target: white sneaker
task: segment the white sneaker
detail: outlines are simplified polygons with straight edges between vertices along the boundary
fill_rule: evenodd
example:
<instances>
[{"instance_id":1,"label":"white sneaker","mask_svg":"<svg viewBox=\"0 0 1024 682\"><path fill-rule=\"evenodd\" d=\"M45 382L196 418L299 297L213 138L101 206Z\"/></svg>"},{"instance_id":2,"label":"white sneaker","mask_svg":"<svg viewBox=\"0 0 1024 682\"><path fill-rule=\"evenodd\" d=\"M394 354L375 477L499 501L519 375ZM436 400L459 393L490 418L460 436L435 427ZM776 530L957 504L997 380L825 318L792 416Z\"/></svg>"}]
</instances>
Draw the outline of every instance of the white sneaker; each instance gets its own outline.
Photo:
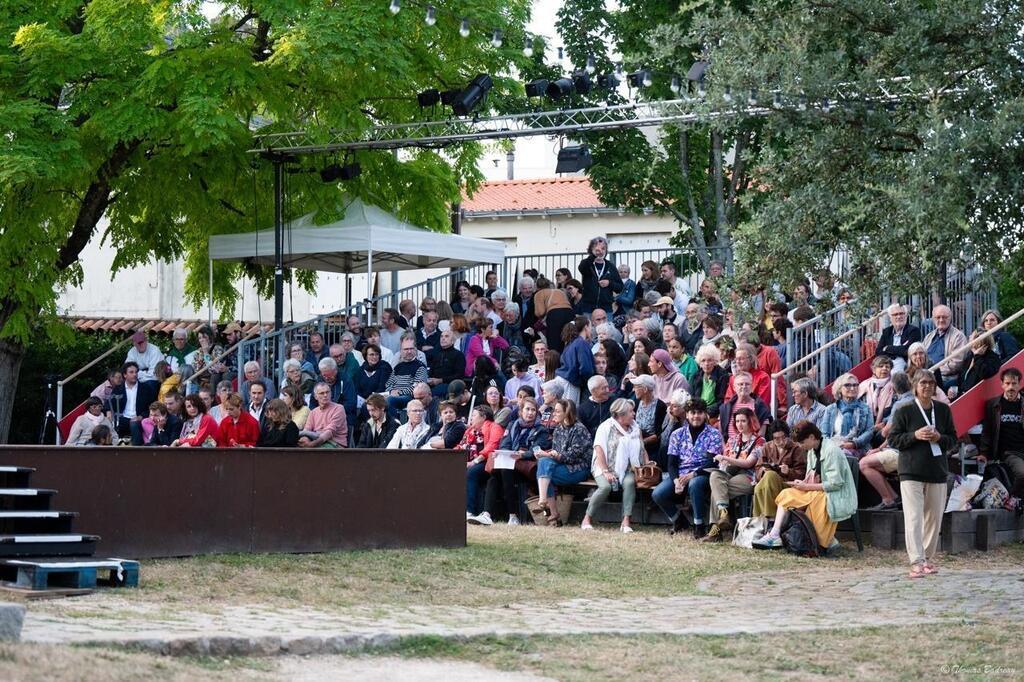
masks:
<instances>
[{"instance_id":1,"label":"white sneaker","mask_svg":"<svg viewBox=\"0 0 1024 682\"><path fill-rule=\"evenodd\" d=\"M586 531L593 530L594 528L591 523L585 522L581 524L580 529Z\"/></svg>"},{"instance_id":2,"label":"white sneaker","mask_svg":"<svg viewBox=\"0 0 1024 682\"><path fill-rule=\"evenodd\" d=\"M514 515L510 515L507 524L509 526L517 526L521 525L518 516L513 514Z\"/></svg>"},{"instance_id":3,"label":"white sneaker","mask_svg":"<svg viewBox=\"0 0 1024 682\"><path fill-rule=\"evenodd\" d=\"M467 511L466 514L466 518L467 522L471 519L472 519L474 515L471 513Z\"/></svg>"},{"instance_id":4,"label":"white sneaker","mask_svg":"<svg viewBox=\"0 0 1024 682\"><path fill-rule=\"evenodd\" d=\"M480 514L467 519L467 522L472 525L477 525L490 526L494 524L488 512L485 511Z\"/></svg>"},{"instance_id":5,"label":"white sneaker","mask_svg":"<svg viewBox=\"0 0 1024 682\"><path fill-rule=\"evenodd\" d=\"M635 531L629 526L620 526L620 531L625 534L633 533Z\"/></svg>"}]
</instances>

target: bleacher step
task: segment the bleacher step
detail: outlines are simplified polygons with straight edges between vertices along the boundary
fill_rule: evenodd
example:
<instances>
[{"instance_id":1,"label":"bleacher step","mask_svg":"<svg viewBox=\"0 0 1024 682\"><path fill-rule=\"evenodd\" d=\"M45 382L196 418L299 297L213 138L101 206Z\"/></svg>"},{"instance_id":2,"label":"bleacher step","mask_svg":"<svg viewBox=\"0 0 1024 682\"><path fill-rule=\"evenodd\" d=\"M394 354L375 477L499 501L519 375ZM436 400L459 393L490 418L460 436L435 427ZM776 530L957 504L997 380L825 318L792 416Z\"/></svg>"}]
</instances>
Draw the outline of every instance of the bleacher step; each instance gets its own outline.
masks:
<instances>
[{"instance_id":1,"label":"bleacher step","mask_svg":"<svg viewBox=\"0 0 1024 682\"><path fill-rule=\"evenodd\" d=\"M37 510L49 510L51 500L57 493L55 489L32 488L0 488L0 510L18 511Z\"/></svg>"},{"instance_id":2,"label":"bleacher step","mask_svg":"<svg viewBox=\"0 0 1024 682\"><path fill-rule=\"evenodd\" d=\"M0 534L0 557L74 556L92 556L99 536L94 535L67 533L65 534Z\"/></svg>"},{"instance_id":3,"label":"bleacher step","mask_svg":"<svg viewBox=\"0 0 1024 682\"><path fill-rule=\"evenodd\" d=\"M99 585L115 587L137 587L139 578L139 562L115 558L103 559L56 559L48 557L36 558L12 559L0 561L0 580L6 581L9 587L43 590L57 588L68 589L94 589Z\"/></svg>"},{"instance_id":4,"label":"bleacher step","mask_svg":"<svg viewBox=\"0 0 1024 682\"><path fill-rule=\"evenodd\" d=\"M32 474L37 470L32 467L8 466L0 466L0 488L27 488Z\"/></svg>"},{"instance_id":5,"label":"bleacher step","mask_svg":"<svg viewBox=\"0 0 1024 682\"><path fill-rule=\"evenodd\" d=\"M49 510L14 510L12 511L0 511L0 534L16 535L21 534L58 534L71 532L74 519L79 516L77 512Z\"/></svg>"}]
</instances>

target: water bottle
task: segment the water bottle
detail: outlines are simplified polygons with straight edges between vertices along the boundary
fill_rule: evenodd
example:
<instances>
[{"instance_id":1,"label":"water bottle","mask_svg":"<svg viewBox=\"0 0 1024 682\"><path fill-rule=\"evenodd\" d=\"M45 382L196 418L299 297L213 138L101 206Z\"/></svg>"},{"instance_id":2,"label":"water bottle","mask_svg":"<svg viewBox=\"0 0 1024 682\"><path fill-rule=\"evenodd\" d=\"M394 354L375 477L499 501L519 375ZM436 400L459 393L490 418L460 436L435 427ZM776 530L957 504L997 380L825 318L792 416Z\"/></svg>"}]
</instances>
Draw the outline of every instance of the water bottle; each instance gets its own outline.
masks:
<instances>
[{"instance_id":1,"label":"water bottle","mask_svg":"<svg viewBox=\"0 0 1024 682\"><path fill-rule=\"evenodd\" d=\"M619 480L616 476L611 482L611 488L612 492L619 492L620 488L620 484Z\"/></svg>"}]
</instances>

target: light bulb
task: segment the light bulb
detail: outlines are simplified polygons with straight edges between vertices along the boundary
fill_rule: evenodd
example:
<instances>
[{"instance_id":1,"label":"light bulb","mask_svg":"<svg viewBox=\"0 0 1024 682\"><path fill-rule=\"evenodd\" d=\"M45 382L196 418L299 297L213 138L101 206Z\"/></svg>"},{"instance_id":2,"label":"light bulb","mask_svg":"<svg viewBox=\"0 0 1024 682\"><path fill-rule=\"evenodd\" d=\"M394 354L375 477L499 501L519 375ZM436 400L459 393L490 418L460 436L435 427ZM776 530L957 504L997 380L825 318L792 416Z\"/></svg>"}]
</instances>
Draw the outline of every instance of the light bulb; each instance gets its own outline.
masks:
<instances>
[{"instance_id":1,"label":"light bulb","mask_svg":"<svg viewBox=\"0 0 1024 682\"><path fill-rule=\"evenodd\" d=\"M773 107L777 109L781 109L783 104L782 101L782 97L779 92L775 92L773 96Z\"/></svg>"},{"instance_id":2,"label":"light bulb","mask_svg":"<svg viewBox=\"0 0 1024 682\"><path fill-rule=\"evenodd\" d=\"M807 98L805 94L801 93L799 97L798 110L802 112L807 110Z\"/></svg>"},{"instance_id":3,"label":"light bulb","mask_svg":"<svg viewBox=\"0 0 1024 682\"><path fill-rule=\"evenodd\" d=\"M649 87L653 84L652 73L648 70L643 70L643 78L642 83L644 87Z\"/></svg>"},{"instance_id":4,"label":"light bulb","mask_svg":"<svg viewBox=\"0 0 1024 682\"><path fill-rule=\"evenodd\" d=\"M678 94L681 90L681 78L677 75L673 75L671 81L670 88L672 92Z\"/></svg>"},{"instance_id":5,"label":"light bulb","mask_svg":"<svg viewBox=\"0 0 1024 682\"><path fill-rule=\"evenodd\" d=\"M831 107L831 103L828 97L823 98L821 108L824 113L829 113Z\"/></svg>"},{"instance_id":6,"label":"light bulb","mask_svg":"<svg viewBox=\"0 0 1024 682\"><path fill-rule=\"evenodd\" d=\"M494 29L492 34L491 45L496 48L500 48L503 43L502 31L499 29Z\"/></svg>"},{"instance_id":7,"label":"light bulb","mask_svg":"<svg viewBox=\"0 0 1024 682\"><path fill-rule=\"evenodd\" d=\"M524 40L523 52L524 56L528 57L532 57L534 53L534 46L533 39L529 37Z\"/></svg>"},{"instance_id":8,"label":"light bulb","mask_svg":"<svg viewBox=\"0 0 1024 682\"><path fill-rule=\"evenodd\" d=\"M470 34L469 22L468 18L462 18L460 25L459 33L461 37L465 38L469 36Z\"/></svg>"},{"instance_id":9,"label":"light bulb","mask_svg":"<svg viewBox=\"0 0 1024 682\"><path fill-rule=\"evenodd\" d=\"M389 11L394 15L398 14L401 8L400 0L391 0L389 7Z\"/></svg>"},{"instance_id":10,"label":"light bulb","mask_svg":"<svg viewBox=\"0 0 1024 682\"><path fill-rule=\"evenodd\" d=\"M750 94L748 101L749 106L756 106L758 102L758 91L756 88L752 88Z\"/></svg>"},{"instance_id":11,"label":"light bulb","mask_svg":"<svg viewBox=\"0 0 1024 682\"><path fill-rule=\"evenodd\" d=\"M723 101L728 102L732 102L732 97L731 86L726 85L723 91L722 97Z\"/></svg>"},{"instance_id":12,"label":"light bulb","mask_svg":"<svg viewBox=\"0 0 1024 682\"><path fill-rule=\"evenodd\" d=\"M425 22L427 26L432 26L436 24L437 20L435 7L433 5L429 5L426 10Z\"/></svg>"},{"instance_id":13,"label":"light bulb","mask_svg":"<svg viewBox=\"0 0 1024 682\"><path fill-rule=\"evenodd\" d=\"M592 75L596 70L595 59L593 55L588 55L585 68L586 73Z\"/></svg>"}]
</instances>

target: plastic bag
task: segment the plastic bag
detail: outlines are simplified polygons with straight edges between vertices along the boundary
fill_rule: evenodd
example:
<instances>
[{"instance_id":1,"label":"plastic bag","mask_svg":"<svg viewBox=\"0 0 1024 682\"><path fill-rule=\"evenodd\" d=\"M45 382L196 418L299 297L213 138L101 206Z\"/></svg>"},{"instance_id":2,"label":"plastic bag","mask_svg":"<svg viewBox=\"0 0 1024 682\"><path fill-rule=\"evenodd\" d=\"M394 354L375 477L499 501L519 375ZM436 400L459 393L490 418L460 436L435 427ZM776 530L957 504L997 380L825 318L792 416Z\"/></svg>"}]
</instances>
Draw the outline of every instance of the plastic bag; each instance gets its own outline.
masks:
<instances>
[{"instance_id":1,"label":"plastic bag","mask_svg":"<svg viewBox=\"0 0 1024 682\"><path fill-rule=\"evenodd\" d=\"M1003 484L997 479L993 478L984 482L981 489L973 498L972 503L976 508L989 509L1001 509L1006 508L1010 499L1009 493Z\"/></svg>"},{"instance_id":2,"label":"plastic bag","mask_svg":"<svg viewBox=\"0 0 1024 682\"><path fill-rule=\"evenodd\" d=\"M962 479L958 479L949 497L945 510L945 512L958 511L967 511L971 509L971 501L982 485L982 477L976 474L971 474Z\"/></svg>"},{"instance_id":3,"label":"plastic bag","mask_svg":"<svg viewBox=\"0 0 1024 682\"><path fill-rule=\"evenodd\" d=\"M768 521L766 517L761 516L759 517L747 517L738 519L735 526L732 544L736 546L751 549L753 542L762 538L767 531L768 525Z\"/></svg>"}]
</instances>

